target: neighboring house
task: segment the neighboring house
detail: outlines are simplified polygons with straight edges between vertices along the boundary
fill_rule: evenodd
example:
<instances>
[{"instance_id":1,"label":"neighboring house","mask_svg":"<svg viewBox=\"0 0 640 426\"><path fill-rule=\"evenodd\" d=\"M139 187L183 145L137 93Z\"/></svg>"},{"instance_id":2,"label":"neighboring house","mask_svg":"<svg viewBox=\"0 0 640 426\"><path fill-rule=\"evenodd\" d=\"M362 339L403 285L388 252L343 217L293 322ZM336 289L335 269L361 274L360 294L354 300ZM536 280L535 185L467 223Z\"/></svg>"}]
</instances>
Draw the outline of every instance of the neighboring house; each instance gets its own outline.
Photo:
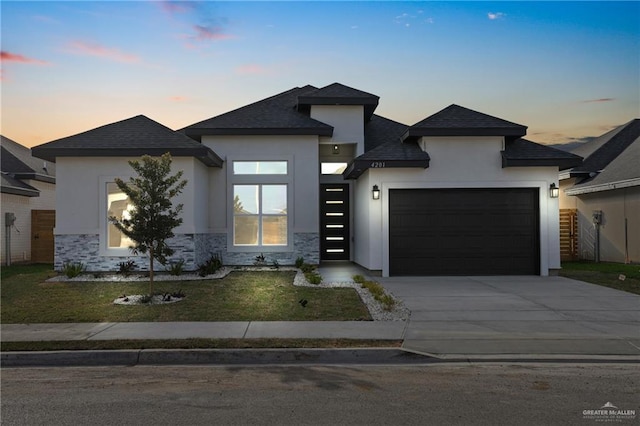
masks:
<instances>
[{"instance_id":1,"label":"neighboring house","mask_svg":"<svg viewBox=\"0 0 640 426\"><path fill-rule=\"evenodd\" d=\"M616 262L640 262L640 119L635 119L573 150L572 152L585 158L583 164L560 173L560 207L564 213L575 215L572 223L575 231L570 245L573 249L575 258Z\"/></svg>"},{"instance_id":2,"label":"neighboring house","mask_svg":"<svg viewBox=\"0 0 640 426\"><path fill-rule=\"evenodd\" d=\"M558 170L581 165L580 157L522 139L527 127L458 106L454 104L410 127L374 114L379 97L336 83L319 89L309 86L294 89L175 131L141 115L36 147L34 153L45 160L57 162L59 187L56 235L56 268L66 261L83 261L90 270L113 270L121 260L132 257L127 248L129 244L107 220L108 216L126 214L127 200L113 183L115 177L128 178L133 173L126 161L144 154L172 153L174 170L182 170L189 184L175 202L184 204L183 223L176 231L174 259L185 259L187 268L194 269L214 253L227 265L250 265L259 254L280 264L293 264L298 256L310 263L332 260L350 260L384 275L428 275L546 274L560 268L558 200L549 197L549 185L557 183Z\"/></svg>"},{"instance_id":3,"label":"neighboring house","mask_svg":"<svg viewBox=\"0 0 640 426\"><path fill-rule=\"evenodd\" d=\"M52 263L54 259L54 241L53 232L55 216L55 164L33 157L30 149L19 144L4 136L0 136L1 142L1 244L0 251L2 264L27 261Z\"/></svg>"}]
</instances>

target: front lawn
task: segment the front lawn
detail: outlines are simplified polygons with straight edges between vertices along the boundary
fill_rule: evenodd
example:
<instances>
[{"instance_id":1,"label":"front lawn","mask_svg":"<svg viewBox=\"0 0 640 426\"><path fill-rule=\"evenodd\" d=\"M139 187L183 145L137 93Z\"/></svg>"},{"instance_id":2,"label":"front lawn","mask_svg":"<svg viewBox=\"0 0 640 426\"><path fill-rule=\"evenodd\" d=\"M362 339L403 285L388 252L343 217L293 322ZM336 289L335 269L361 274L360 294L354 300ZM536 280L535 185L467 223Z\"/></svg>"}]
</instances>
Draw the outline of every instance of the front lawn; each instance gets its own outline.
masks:
<instances>
[{"instance_id":1,"label":"front lawn","mask_svg":"<svg viewBox=\"0 0 640 426\"><path fill-rule=\"evenodd\" d=\"M113 300L122 295L145 294L148 290L148 282L44 282L47 278L55 275L49 265L2 267L1 310L0 320L4 323L124 322L179 321L336 321L371 320L367 309L353 288L331 288L295 287L292 283L296 272L233 272L221 280L170 281L154 283L154 291L171 293L181 290L187 297L178 303L164 305L138 306L113 305ZM298 303L302 298L308 301L305 308Z\"/></svg>"},{"instance_id":2,"label":"front lawn","mask_svg":"<svg viewBox=\"0 0 640 426\"><path fill-rule=\"evenodd\" d=\"M580 261L581 262L563 262L560 276L609 287L636 294L640 294L640 264L621 264L617 263Z\"/></svg>"}]
</instances>

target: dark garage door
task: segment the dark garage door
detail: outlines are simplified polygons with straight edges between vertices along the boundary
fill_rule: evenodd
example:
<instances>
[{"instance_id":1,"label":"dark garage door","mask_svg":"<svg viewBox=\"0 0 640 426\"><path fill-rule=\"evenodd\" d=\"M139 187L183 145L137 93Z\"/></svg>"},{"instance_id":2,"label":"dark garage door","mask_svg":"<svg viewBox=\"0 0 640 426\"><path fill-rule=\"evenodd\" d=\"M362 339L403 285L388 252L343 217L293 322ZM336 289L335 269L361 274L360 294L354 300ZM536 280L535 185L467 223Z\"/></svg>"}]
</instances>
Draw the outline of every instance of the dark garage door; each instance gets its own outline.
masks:
<instances>
[{"instance_id":1,"label":"dark garage door","mask_svg":"<svg viewBox=\"0 0 640 426\"><path fill-rule=\"evenodd\" d=\"M539 227L538 188L514 188L510 189L395 189L389 191L389 239L390 275L539 275Z\"/></svg>"}]
</instances>

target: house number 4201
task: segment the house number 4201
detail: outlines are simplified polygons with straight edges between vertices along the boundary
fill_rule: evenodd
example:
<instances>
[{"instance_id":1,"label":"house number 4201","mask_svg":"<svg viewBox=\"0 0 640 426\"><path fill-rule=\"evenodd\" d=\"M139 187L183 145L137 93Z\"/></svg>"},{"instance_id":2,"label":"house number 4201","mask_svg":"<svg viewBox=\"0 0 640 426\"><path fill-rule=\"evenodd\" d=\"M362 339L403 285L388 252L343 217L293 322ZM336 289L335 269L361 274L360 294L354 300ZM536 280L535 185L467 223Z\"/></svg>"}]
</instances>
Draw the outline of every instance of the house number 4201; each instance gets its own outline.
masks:
<instances>
[{"instance_id":1,"label":"house number 4201","mask_svg":"<svg viewBox=\"0 0 640 426\"><path fill-rule=\"evenodd\" d=\"M384 168L385 166L385 162L372 162L371 164L371 168Z\"/></svg>"}]
</instances>

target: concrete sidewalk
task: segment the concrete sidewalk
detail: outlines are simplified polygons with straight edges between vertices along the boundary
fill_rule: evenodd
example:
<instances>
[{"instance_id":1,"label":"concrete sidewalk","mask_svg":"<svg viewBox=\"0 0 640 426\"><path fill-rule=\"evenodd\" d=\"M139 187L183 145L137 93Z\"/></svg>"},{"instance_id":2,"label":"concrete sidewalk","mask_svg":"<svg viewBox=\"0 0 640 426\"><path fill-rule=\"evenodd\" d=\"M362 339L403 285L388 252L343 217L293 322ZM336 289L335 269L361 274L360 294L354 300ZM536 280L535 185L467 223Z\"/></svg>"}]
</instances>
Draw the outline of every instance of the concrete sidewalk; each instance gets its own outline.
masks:
<instances>
[{"instance_id":1,"label":"concrete sidewalk","mask_svg":"<svg viewBox=\"0 0 640 426\"><path fill-rule=\"evenodd\" d=\"M294 321L254 321L248 322L241 321L237 322L137 322L115 323L78 323L56 324L1 324L1 337L3 342L51 341L154 339L186 339L193 338L216 339L248 339L271 338L298 339L322 339L326 338L339 339L402 340L406 325L405 321Z\"/></svg>"}]
</instances>

